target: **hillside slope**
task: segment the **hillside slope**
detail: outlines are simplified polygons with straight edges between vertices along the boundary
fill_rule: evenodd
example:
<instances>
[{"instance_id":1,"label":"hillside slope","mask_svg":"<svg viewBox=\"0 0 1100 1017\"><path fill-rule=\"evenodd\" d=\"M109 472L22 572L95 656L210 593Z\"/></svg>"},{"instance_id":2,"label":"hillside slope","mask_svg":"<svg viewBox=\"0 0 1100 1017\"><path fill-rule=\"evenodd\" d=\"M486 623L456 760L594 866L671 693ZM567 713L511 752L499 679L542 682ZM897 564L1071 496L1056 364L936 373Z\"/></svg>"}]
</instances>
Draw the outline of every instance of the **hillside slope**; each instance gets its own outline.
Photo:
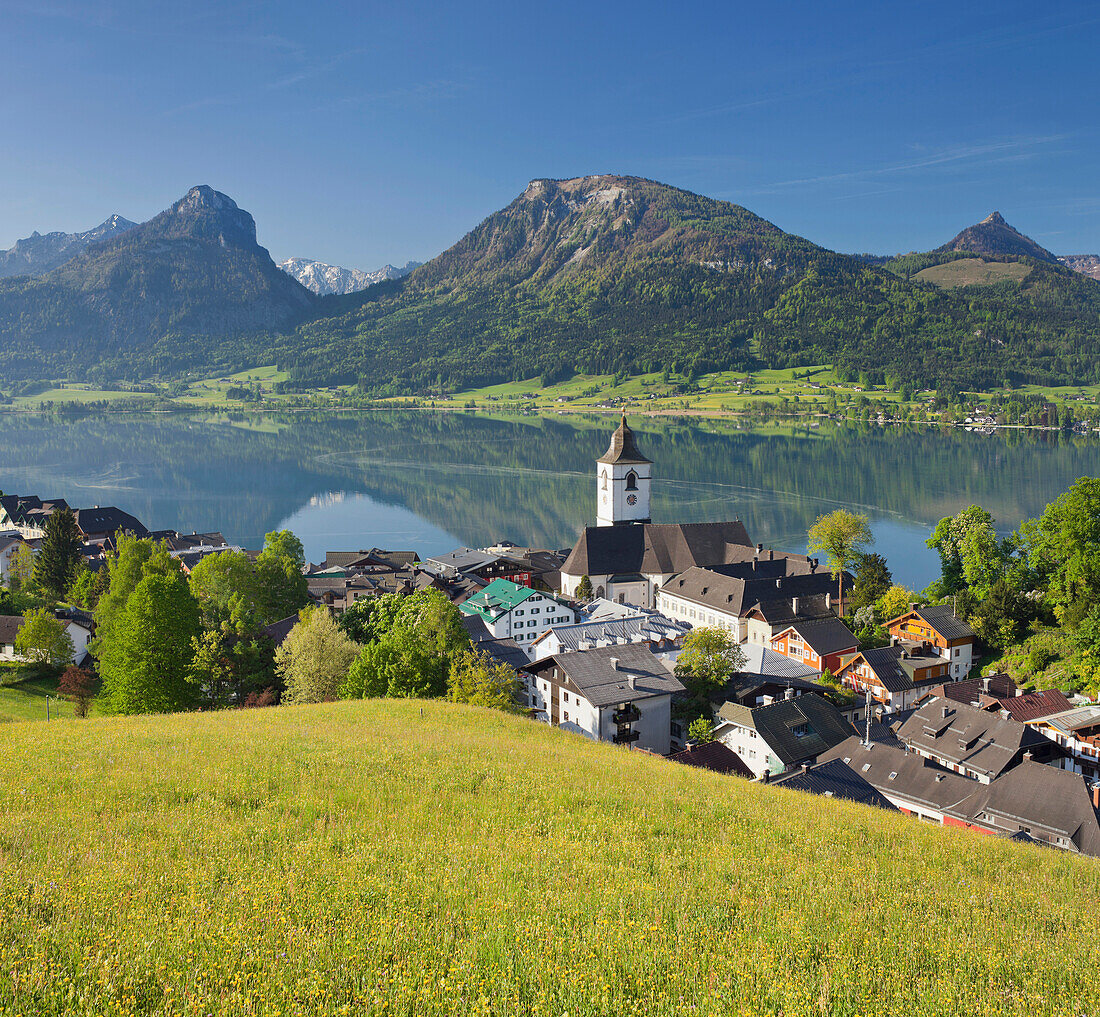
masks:
<instances>
[{"instance_id":1,"label":"hillside slope","mask_svg":"<svg viewBox=\"0 0 1100 1017\"><path fill-rule=\"evenodd\" d=\"M1035 241L1008 224L999 212L995 211L978 223L966 228L948 243L937 250L941 252L954 251L968 252L984 255L1015 257L1027 257L1053 264L1058 264L1058 258Z\"/></svg>"},{"instance_id":2,"label":"hillside slope","mask_svg":"<svg viewBox=\"0 0 1100 1017\"><path fill-rule=\"evenodd\" d=\"M925 825L904 817L701 772L504 716L441 703L373 702L197 715L9 725L0 770L4 824L0 868L0 954L10 975L0 981L0 1006L17 1013L554 1014L1081 1014L1100 1007L1095 937L1081 936L1082 913L1100 893L1100 867L1095 862Z\"/></svg>"},{"instance_id":3,"label":"hillside slope","mask_svg":"<svg viewBox=\"0 0 1100 1017\"><path fill-rule=\"evenodd\" d=\"M257 245L255 220L224 194L200 185L154 218L111 239L91 246L41 278L14 278L0 282L0 366L12 377L41 377L44 368L78 377L94 366L93 376L141 377L165 367L175 370L209 363L211 351L228 338L265 333L295 324L311 311L317 298L276 266L265 249Z\"/></svg>"},{"instance_id":4,"label":"hillside slope","mask_svg":"<svg viewBox=\"0 0 1100 1017\"><path fill-rule=\"evenodd\" d=\"M419 391L439 385L455 388L542 376L552 380L578 373L645 372L664 368L687 373L765 365L779 367L826 363L907 383L972 385L1100 378L1100 287L1054 264L1028 276L1027 287L986 287L979 293L953 293L860 258L831 252L781 230L742 207L636 177L605 175L561 181L535 180L510 205L488 217L457 244L398 283L373 288L347 304L335 304L276 347L279 364L300 385L356 381L375 391Z\"/></svg>"}]
</instances>

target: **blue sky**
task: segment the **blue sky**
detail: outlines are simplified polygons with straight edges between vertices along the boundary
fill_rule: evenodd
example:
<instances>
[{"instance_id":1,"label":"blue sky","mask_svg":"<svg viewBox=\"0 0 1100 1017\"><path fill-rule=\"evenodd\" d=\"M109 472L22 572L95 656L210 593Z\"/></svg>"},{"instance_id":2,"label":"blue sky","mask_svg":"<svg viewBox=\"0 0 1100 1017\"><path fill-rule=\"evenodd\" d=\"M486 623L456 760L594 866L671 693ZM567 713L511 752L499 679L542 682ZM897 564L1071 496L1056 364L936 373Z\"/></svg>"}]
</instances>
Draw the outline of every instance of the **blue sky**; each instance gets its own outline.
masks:
<instances>
[{"instance_id":1,"label":"blue sky","mask_svg":"<svg viewBox=\"0 0 1100 1017\"><path fill-rule=\"evenodd\" d=\"M136 220L147 219L198 182L223 190L256 216L260 241L278 258L296 255L362 268L432 257L519 193L530 179L610 172L637 174L742 204L785 228L836 250L886 252L934 247L996 208L1014 225L1058 253L1100 253L1100 105L1096 74L1100 43L1100 8L1095 3L941 2L604 3L155 3L0 0L0 248L33 231L86 229L116 211Z\"/></svg>"}]
</instances>

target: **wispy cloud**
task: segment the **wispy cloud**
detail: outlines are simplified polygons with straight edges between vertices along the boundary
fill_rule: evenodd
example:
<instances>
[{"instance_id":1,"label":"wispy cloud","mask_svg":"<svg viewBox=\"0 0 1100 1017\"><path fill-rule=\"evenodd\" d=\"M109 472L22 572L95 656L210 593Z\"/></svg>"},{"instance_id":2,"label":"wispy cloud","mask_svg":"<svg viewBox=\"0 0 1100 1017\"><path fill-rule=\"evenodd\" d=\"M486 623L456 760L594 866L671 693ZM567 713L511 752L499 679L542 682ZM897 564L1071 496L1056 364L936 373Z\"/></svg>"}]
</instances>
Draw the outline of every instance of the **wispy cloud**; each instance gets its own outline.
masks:
<instances>
[{"instance_id":1,"label":"wispy cloud","mask_svg":"<svg viewBox=\"0 0 1100 1017\"><path fill-rule=\"evenodd\" d=\"M999 161L1007 157L1015 158L1034 149L1067 139L1068 134L1025 137L978 144L965 144L930 152L912 159L875 167L866 167L848 171L777 181L748 193L758 194L776 193L785 190L848 181L862 180L931 168L977 162Z\"/></svg>"}]
</instances>

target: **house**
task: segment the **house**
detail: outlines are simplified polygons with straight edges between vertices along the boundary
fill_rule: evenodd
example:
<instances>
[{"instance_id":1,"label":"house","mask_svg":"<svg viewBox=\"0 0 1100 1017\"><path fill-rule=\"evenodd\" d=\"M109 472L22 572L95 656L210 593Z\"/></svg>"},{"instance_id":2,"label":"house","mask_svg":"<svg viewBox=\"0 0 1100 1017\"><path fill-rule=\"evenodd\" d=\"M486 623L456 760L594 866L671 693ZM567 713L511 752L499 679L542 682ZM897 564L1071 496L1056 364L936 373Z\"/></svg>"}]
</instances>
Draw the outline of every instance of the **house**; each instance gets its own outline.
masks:
<instances>
[{"instance_id":1,"label":"house","mask_svg":"<svg viewBox=\"0 0 1100 1017\"><path fill-rule=\"evenodd\" d=\"M459 610L466 615L478 615L494 638L512 638L526 650L543 631L558 625L572 625L576 619L574 610L551 596L503 579L497 579L459 605Z\"/></svg>"},{"instance_id":2,"label":"house","mask_svg":"<svg viewBox=\"0 0 1100 1017\"><path fill-rule=\"evenodd\" d=\"M904 812L932 822L1019 840L1025 840L1076 853L1100 857L1100 789L1080 775L1026 759L986 784L946 771L916 753L878 743L864 744L854 737L825 753L824 760L841 760Z\"/></svg>"},{"instance_id":3,"label":"house","mask_svg":"<svg viewBox=\"0 0 1100 1017\"><path fill-rule=\"evenodd\" d=\"M1100 705L1089 704L1070 708L1063 711L1030 718L1025 723L1062 748L1067 754L1058 765L1065 769L1082 774L1093 780L1100 781ZM1050 705L1054 697L1047 697L1046 704Z\"/></svg>"},{"instance_id":4,"label":"house","mask_svg":"<svg viewBox=\"0 0 1100 1017\"><path fill-rule=\"evenodd\" d=\"M804 764L799 768L770 781L774 785L806 793L855 802L860 804L897 812L896 806L871 784L840 759L833 759L815 764Z\"/></svg>"},{"instance_id":5,"label":"house","mask_svg":"<svg viewBox=\"0 0 1100 1017\"><path fill-rule=\"evenodd\" d=\"M1032 723L1057 714L1065 713L1073 709L1073 705L1067 696L1058 689L1047 689L1026 693L1018 693L1012 697L998 698L980 704L983 708L1000 712L1004 716L1021 723Z\"/></svg>"},{"instance_id":6,"label":"house","mask_svg":"<svg viewBox=\"0 0 1100 1017\"><path fill-rule=\"evenodd\" d=\"M855 730L832 705L819 695L810 694L797 697L792 693L767 705L753 707L727 702L720 707L715 736L733 750L752 769L755 777L781 773L792 767L815 762L823 752L854 734Z\"/></svg>"},{"instance_id":7,"label":"house","mask_svg":"<svg viewBox=\"0 0 1100 1017\"><path fill-rule=\"evenodd\" d=\"M0 495L0 528L17 530L25 539L40 538L45 535L45 521L52 512L70 508L64 499L43 500L37 496Z\"/></svg>"},{"instance_id":8,"label":"house","mask_svg":"<svg viewBox=\"0 0 1100 1017\"><path fill-rule=\"evenodd\" d=\"M527 693L531 709L551 725L582 734L592 739L635 747L668 756L671 745L671 704L673 696L684 691L684 686L646 646L637 643L562 653L537 661L527 667Z\"/></svg>"},{"instance_id":9,"label":"house","mask_svg":"<svg viewBox=\"0 0 1100 1017\"><path fill-rule=\"evenodd\" d=\"M487 654L496 662L505 664L520 672L529 662L528 654L512 638L494 638L478 614L462 616L462 623L471 641L473 648L478 652Z\"/></svg>"},{"instance_id":10,"label":"house","mask_svg":"<svg viewBox=\"0 0 1100 1017\"><path fill-rule=\"evenodd\" d=\"M796 621L771 638L771 648L784 656L798 660L820 672L828 670L835 675L842 667L842 657L858 653L858 640L840 619L831 616L826 618Z\"/></svg>"},{"instance_id":11,"label":"house","mask_svg":"<svg viewBox=\"0 0 1100 1017\"><path fill-rule=\"evenodd\" d=\"M974 661L975 632L965 621L956 617L952 606L945 605L914 608L887 623L887 629L892 638L929 647L949 664L948 677L954 681L967 677Z\"/></svg>"},{"instance_id":12,"label":"house","mask_svg":"<svg viewBox=\"0 0 1100 1017\"><path fill-rule=\"evenodd\" d=\"M1005 674L994 674L989 676L968 678L957 681L948 681L928 689L916 703L937 697L984 708L994 701L1019 695L1016 684Z\"/></svg>"},{"instance_id":13,"label":"house","mask_svg":"<svg viewBox=\"0 0 1100 1017\"><path fill-rule=\"evenodd\" d=\"M688 627L664 618L658 614L647 612L621 618L596 621L583 621L573 624L559 625L542 632L529 646L530 659L534 660L568 651L631 643L644 643L654 650L667 651L679 646Z\"/></svg>"},{"instance_id":14,"label":"house","mask_svg":"<svg viewBox=\"0 0 1100 1017\"><path fill-rule=\"evenodd\" d=\"M815 559L788 557L757 558L727 566L693 567L669 579L656 594L657 608L670 618L697 626L723 627L731 631L739 642L757 642L769 646L774 636L796 622L835 617L837 581L826 572L818 573Z\"/></svg>"},{"instance_id":15,"label":"house","mask_svg":"<svg viewBox=\"0 0 1100 1017\"><path fill-rule=\"evenodd\" d=\"M920 650L912 650L900 644L861 651L844 660L836 675L842 684L861 694L870 688L872 697L890 712L906 710L929 688L944 681L949 668L945 660L938 655Z\"/></svg>"},{"instance_id":16,"label":"house","mask_svg":"<svg viewBox=\"0 0 1100 1017\"><path fill-rule=\"evenodd\" d=\"M720 741L712 741L694 745L674 753L668 757L670 761L708 770L722 774L738 776L751 780L754 776L752 771L737 754Z\"/></svg>"},{"instance_id":17,"label":"house","mask_svg":"<svg viewBox=\"0 0 1100 1017\"><path fill-rule=\"evenodd\" d=\"M83 664L88 656L88 646L94 630L94 626L89 617L82 612L72 612L72 617L66 616L64 612L59 612L59 618L73 643L73 654L69 662L76 664ZM9 661L19 661L24 659L15 650L16 637L26 621L21 615L0 615L0 660Z\"/></svg>"},{"instance_id":18,"label":"house","mask_svg":"<svg viewBox=\"0 0 1100 1017\"><path fill-rule=\"evenodd\" d=\"M898 729L897 735L910 751L930 760L945 769L987 784L1027 758L1043 763L1059 760L1068 754L1033 728L986 710L936 698L914 712Z\"/></svg>"},{"instance_id":19,"label":"house","mask_svg":"<svg viewBox=\"0 0 1100 1017\"><path fill-rule=\"evenodd\" d=\"M11 563L19 549L25 542L18 530L12 530L0 532L0 583L6 584L10 581Z\"/></svg>"}]
</instances>

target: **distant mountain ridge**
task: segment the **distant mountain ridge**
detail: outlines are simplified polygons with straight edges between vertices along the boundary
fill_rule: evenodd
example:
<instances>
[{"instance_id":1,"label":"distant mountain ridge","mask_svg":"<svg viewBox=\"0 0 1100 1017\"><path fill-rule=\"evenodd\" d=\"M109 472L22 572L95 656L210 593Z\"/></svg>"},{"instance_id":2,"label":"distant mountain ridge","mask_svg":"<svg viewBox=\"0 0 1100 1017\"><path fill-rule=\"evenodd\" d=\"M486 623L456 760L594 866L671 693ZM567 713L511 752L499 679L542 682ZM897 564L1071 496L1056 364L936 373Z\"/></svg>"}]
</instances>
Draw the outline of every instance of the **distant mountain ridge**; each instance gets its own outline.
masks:
<instances>
[{"instance_id":1,"label":"distant mountain ridge","mask_svg":"<svg viewBox=\"0 0 1100 1017\"><path fill-rule=\"evenodd\" d=\"M318 295L344 295L360 291L379 282L400 279L422 264L411 260L403 268L388 264L379 269L371 271L344 268L313 260L301 258L289 258L277 264L279 268L286 272L308 289Z\"/></svg>"},{"instance_id":2,"label":"distant mountain ridge","mask_svg":"<svg viewBox=\"0 0 1100 1017\"><path fill-rule=\"evenodd\" d=\"M276 266L265 249L257 244L255 220L226 195L204 185L191 188L181 199L149 221L90 246L42 277L0 280L0 372L17 377L37 376L51 367L76 375L91 369L94 375L146 376L154 364L170 365L172 370L209 363L210 348L238 336L276 331L291 327L314 310L317 298Z\"/></svg>"},{"instance_id":3,"label":"distant mountain ridge","mask_svg":"<svg viewBox=\"0 0 1100 1017\"><path fill-rule=\"evenodd\" d=\"M1040 245L1008 224L999 212L995 211L980 222L965 229L949 242L936 250L940 252L971 252L982 255L1019 257L1026 256L1052 264L1058 264L1058 258Z\"/></svg>"},{"instance_id":4,"label":"distant mountain ridge","mask_svg":"<svg viewBox=\"0 0 1100 1017\"><path fill-rule=\"evenodd\" d=\"M133 228L137 224L115 213L98 226L86 231L76 233L52 232L43 235L36 231L29 237L18 240L12 248L0 252L0 278L24 275L36 276L45 274L79 254L90 244L110 239Z\"/></svg>"}]
</instances>

